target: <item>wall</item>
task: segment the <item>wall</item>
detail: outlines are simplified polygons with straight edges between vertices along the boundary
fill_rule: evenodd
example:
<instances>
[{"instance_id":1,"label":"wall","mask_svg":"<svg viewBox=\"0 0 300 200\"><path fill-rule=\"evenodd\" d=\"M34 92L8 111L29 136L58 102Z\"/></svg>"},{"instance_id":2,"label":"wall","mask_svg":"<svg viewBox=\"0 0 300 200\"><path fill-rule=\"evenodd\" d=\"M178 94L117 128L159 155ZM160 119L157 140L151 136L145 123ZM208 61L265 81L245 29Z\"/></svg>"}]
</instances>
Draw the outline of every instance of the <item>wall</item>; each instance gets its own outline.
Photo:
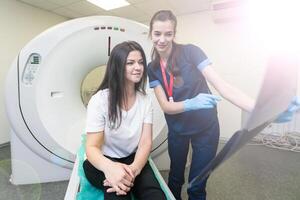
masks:
<instances>
[{"instance_id":1,"label":"wall","mask_svg":"<svg viewBox=\"0 0 300 200\"><path fill-rule=\"evenodd\" d=\"M4 90L6 75L9 69L12 62L17 55L21 48L29 41L37 35L45 30L50 27L61 22L68 20L68 19L51 13L28 5L14 0L1 0L0 3L0 53L0 119L0 125L1 129L0 134L0 145L9 141L9 124L6 116L4 104Z\"/></svg>"},{"instance_id":2,"label":"wall","mask_svg":"<svg viewBox=\"0 0 300 200\"><path fill-rule=\"evenodd\" d=\"M206 53L213 63L213 68L229 83L240 89L253 98L257 95L264 72L264 67L266 63L266 53L254 36L250 34L249 28L245 26L243 22L234 22L219 24L213 22L212 15L209 11L181 16L178 17L178 30L176 40L181 43L192 43L201 47ZM0 135L0 144L9 141L9 125L5 115L4 100L4 90L5 76L14 58L22 47L36 35L48 28L67 19L13 0L1 0L0 5L0 40L1 44L0 49L0 125L1 129ZM229 138L234 132L240 128L241 122L241 110L227 101L223 99L218 105L220 123L221 127L221 137L225 138ZM212 88L213 93L218 94Z\"/></svg>"}]
</instances>

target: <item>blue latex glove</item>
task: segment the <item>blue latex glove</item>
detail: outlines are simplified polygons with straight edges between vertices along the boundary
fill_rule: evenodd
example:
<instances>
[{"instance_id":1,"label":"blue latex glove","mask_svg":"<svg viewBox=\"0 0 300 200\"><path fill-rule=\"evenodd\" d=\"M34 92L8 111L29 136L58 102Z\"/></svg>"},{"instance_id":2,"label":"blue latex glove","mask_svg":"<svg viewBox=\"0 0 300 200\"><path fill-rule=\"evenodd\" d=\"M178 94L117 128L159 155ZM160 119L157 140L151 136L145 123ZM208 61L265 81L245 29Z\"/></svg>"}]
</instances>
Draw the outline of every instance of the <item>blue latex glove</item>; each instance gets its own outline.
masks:
<instances>
[{"instance_id":1,"label":"blue latex glove","mask_svg":"<svg viewBox=\"0 0 300 200\"><path fill-rule=\"evenodd\" d=\"M295 112L299 110L300 106L300 101L299 97L294 97L294 99L293 99L288 107L288 109L279 115L274 121L276 123L283 123L291 121L293 116L295 113Z\"/></svg>"},{"instance_id":2,"label":"blue latex glove","mask_svg":"<svg viewBox=\"0 0 300 200\"><path fill-rule=\"evenodd\" d=\"M222 100L221 99L220 97L210 94L203 93L199 93L196 97L189 99L188 99L183 102L184 104L184 111L188 111L202 109L207 109L215 107L218 101Z\"/></svg>"}]
</instances>

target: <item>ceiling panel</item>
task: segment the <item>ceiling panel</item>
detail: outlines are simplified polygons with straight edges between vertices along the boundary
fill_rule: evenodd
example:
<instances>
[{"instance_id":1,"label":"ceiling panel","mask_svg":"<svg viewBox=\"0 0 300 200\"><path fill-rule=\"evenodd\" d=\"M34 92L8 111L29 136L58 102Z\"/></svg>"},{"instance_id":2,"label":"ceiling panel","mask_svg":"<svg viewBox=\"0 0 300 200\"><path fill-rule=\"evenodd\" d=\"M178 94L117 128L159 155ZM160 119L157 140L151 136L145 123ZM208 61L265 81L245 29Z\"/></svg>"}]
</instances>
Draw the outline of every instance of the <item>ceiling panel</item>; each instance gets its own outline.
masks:
<instances>
[{"instance_id":1,"label":"ceiling panel","mask_svg":"<svg viewBox=\"0 0 300 200\"><path fill-rule=\"evenodd\" d=\"M189 14L201 11L208 10L210 9L210 4L211 0L175 0L171 0L170 3L176 10L177 12L176 14L178 15Z\"/></svg>"},{"instance_id":2,"label":"ceiling panel","mask_svg":"<svg viewBox=\"0 0 300 200\"><path fill-rule=\"evenodd\" d=\"M83 17L84 15L80 13L75 12L77 11L69 10L68 8L62 7L57 9L56 9L51 12L53 12L62 16L64 16L70 18L74 18Z\"/></svg>"},{"instance_id":3,"label":"ceiling panel","mask_svg":"<svg viewBox=\"0 0 300 200\"><path fill-rule=\"evenodd\" d=\"M109 15L118 16L135 20L141 22L145 22L149 21L152 15L159 10L166 9L172 10L175 15L180 15L189 14L206 10L210 9L210 2L213 0L127 0L132 4L125 7L114 9L110 11L106 11L90 3L85 0L18 0L18 1L26 3L36 7L50 11L55 13L69 18L73 18L92 15Z\"/></svg>"},{"instance_id":4,"label":"ceiling panel","mask_svg":"<svg viewBox=\"0 0 300 200\"><path fill-rule=\"evenodd\" d=\"M42 0L20 0L21 2L32 5L39 8L47 10L52 10L57 8L61 6L57 4L55 4L55 3Z\"/></svg>"},{"instance_id":5,"label":"ceiling panel","mask_svg":"<svg viewBox=\"0 0 300 200\"><path fill-rule=\"evenodd\" d=\"M126 0L131 4L133 4L145 1L148 1L146 0Z\"/></svg>"},{"instance_id":6,"label":"ceiling panel","mask_svg":"<svg viewBox=\"0 0 300 200\"><path fill-rule=\"evenodd\" d=\"M111 10L111 12L115 14L116 16L123 17L131 19L134 19L140 16L142 16L146 14L146 13L141 10L140 9L135 7L131 5L132 6L127 6Z\"/></svg>"},{"instance_id":7,"label":"ceiling panel","mask_svg":"<svg viewBox=\"0 0 300 200\"><path fill-rule=\"evenodd\" d=\"M146 13L151 16L156 12L163 9L172 10L176 15L177 11L173 6L168 0L149 0L147 1L143 1L135 4L133 5L141 10L142 10Z\"/></svg>"},{"instance_id":8,"label":"ceiling panel","mask_svg":"<svg viewBox=\"0 0 300 200\"><path fill-rule=\"evenodd\" d=\"M81 1L83 0L44 0L42 1L46 1L54 3L58 5L63 6L67 5Z\"/></svg>"},{"instance_id":9,"label":"ceiling panel","mask_svg":"<svg viewBox=\"0 0 300 200\"><path fill-rule=\"evenodd\" d=\"M86 15L92 15L92 14L104 12L106 10L101 9L101 8L94 5L86 1L79 1L79 2L68 5L65 7L76 12Z\"/></svg>"},{"instance_id":10,"label":"ceiling panel","mask_svg":"<svg viewBox=\"0 0 300 200\"><path fill-rule=\"evenodd\" d=\"M146 15L139 16L134 19L135 20L139 22L143 23L147 25L149 25L149 23L151 19L152 16L146 14Z\"/></svg>"}]
</instances>

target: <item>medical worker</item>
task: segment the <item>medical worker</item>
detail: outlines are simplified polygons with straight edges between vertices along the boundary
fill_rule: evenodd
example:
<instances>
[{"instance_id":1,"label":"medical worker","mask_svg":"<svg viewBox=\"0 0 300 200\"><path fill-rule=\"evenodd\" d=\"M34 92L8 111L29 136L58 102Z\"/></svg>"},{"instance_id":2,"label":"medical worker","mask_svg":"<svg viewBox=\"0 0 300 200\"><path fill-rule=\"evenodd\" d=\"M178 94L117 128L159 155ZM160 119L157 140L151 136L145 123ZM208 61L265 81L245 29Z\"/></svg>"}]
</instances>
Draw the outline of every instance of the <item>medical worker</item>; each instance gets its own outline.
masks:
<instances>
[{"instance_id":1,"label":"medical worker","mask_svg":"<svg viewBox=\"0 0 300 200\"><path fill-rule=\"evenodd\" d=\"M190 143L192 148L192 158L188 180L190 182L204 167L215 156L219 140L219 124L217 116L217 110L215 105L219 98L211 94L207 81L219 92L221 96L242 109L250 112L254 106L254 101L243 93L226 82L214 71L210 60L200 47L190 44L185 45L176 43L174 40L176 33L177 19L171 11L167 10L161 10L154 14L150 22L150 29L149 36L153 43L152 61L148 66L149 86L153 88L158 101L161 107L164 112L168 127L168 149L171 162L168 183L168 185L177 200L181 200L181 190L184 183L184 173ZM206 180L192 186L188 191L189 200L206 200ZM295 107L291 110L284 112L278 121L282 121L290 120ZM292 106L299 108L299 103L292 102Z\"/></svg>"}]
</instances>

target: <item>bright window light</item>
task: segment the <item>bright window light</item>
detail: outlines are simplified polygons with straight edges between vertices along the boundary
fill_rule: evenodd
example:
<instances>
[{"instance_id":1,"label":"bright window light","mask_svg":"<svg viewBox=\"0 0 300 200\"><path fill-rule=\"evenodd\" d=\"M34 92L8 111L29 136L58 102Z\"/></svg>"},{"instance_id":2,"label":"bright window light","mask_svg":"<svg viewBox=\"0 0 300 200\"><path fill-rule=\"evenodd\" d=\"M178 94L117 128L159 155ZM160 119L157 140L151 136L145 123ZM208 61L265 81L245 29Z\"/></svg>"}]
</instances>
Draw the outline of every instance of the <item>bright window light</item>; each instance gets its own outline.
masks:
<instances>
[{"instance_id":1,"label":"bright window light","mask_svg":"<svg viewBox=\"0 0 300 200\"><path fill-rule=\"evenodd\" d=\"M249 20L252 31L258 38L260 43L269 49L273 50L286 49L294 51L298 51L300 46L300 28L299 24L300 14L300 4L299 0L249 0L247 6Z\"/></svg>"},{"instance_id":2,"label":"bright window light","mask_svg":"<svg viewBox=\"0 0 300 200\"><path fill-rule=\"evenodd\" d=\"M116 8L123 7L129 5L129 3L125 0L86 0L89 2L105 10L111 10Z\"/></svg>"}]
</instances>

